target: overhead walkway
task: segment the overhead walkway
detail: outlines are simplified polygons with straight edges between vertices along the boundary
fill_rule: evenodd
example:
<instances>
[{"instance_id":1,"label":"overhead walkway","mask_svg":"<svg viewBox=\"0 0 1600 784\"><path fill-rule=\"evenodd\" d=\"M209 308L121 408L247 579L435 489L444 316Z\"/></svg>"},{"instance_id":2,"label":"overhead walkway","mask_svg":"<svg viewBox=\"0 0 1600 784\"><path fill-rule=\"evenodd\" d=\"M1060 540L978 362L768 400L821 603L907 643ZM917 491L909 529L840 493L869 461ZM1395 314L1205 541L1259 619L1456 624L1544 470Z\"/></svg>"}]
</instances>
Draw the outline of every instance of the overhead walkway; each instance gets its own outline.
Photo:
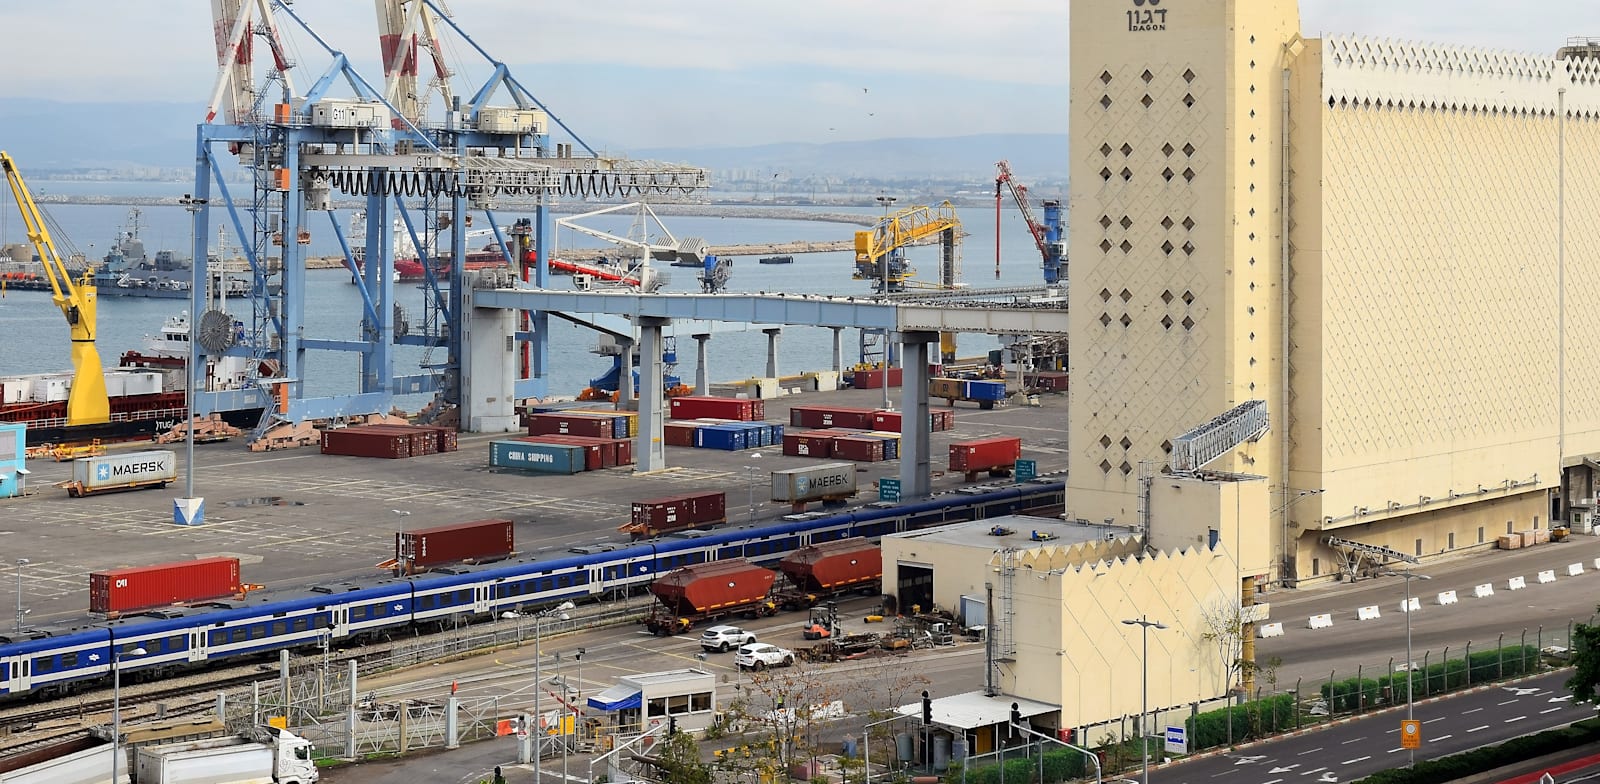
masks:
<instances>
[{"instance_id":1,"label":"overhead walkway","mask_svg":"<svg viewBox=\"0 0 1600 784\"><path fill-rule=\"evenodd\" d=\"M1065 335L1068 327L1064 300L1046 296L1042 289L1002 290L985 296L979 289L947 293L961 295L958 301L928 302L924 300L905 302L863 297L769 294L727 294L601 292L531 289L477 289L469 292L472 312L464 354L473 371L462 373L471 393L462 395L462 423L467 429L481 432L513 429L514 374L511 363L516 311L541 311L628 317L640 330L640 392L638 441L634 454L639 471L654 471L666 468L662 428L664 412L661 354L664 327L675 320L882 330L894 332L902 347L903 432L900 453L900 476L903 495L908 498L927 496L930 486L928 394L929 343L937 343L941 332Z\"/></svg>"}]
</instances>

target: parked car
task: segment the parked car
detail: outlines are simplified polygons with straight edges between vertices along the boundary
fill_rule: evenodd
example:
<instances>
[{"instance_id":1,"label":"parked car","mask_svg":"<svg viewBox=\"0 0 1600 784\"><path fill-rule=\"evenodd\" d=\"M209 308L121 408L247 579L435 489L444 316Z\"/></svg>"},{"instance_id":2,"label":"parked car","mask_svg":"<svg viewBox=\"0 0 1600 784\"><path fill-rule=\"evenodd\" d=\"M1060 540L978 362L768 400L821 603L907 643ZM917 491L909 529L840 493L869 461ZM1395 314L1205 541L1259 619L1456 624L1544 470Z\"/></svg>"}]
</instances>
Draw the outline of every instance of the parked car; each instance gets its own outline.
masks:
<instances>
[{"instance_id":1,"label":"parked car","mask_svg":"<svg viewBox=\"0 0 1600 784\"><path fill-rule=\"evenodd\" d=\"M789 666L793 664L795 658L793 652L770 644L762 643L746 644L739 648L735 657L736 668L761 670L769 666Z\"/></svg>"},{"instance_id":2,"label":"parked car","mask_svg":"<svg viewBox=\"0 0 1600 784\"><path fill-rule=\"evenodd\" d=\"M704 631L700 639L700 646L707 651L714 651L725 652L757 641L757 637L754 633L748 632L737 626L725 625L719 625L708 628Z\"/></svg>"}]
</instances>

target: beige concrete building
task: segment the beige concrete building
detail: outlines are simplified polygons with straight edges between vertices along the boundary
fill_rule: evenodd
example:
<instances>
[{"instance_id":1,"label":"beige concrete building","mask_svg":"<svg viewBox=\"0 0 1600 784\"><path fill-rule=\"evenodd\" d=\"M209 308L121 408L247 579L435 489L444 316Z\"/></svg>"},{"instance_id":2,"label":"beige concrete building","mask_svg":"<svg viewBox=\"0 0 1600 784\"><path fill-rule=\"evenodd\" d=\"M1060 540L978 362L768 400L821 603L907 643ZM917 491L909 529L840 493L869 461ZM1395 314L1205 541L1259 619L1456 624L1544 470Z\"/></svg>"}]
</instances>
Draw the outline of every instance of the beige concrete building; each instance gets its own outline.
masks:
<instances>
[{"instance_id":1,"label":"beige concrete building","mask_svg":"<svg viewBox=\"0 0 1600 784\"><path fill-rule=\"evenodd\" d=\"M1246 512L1245 537L1271 540L1266 579L1304 580L1336 574L1338 555L1323 543L1329 535L1425 556L1491 546L1499 533L1547 526L1565 476L1570 504L1556 507L1560 516L1592 510L1595 481L1585 460L1600 449L1600 311L1586 306L1585 285L1600 269L1600 59L1496 52L1348 37L1302 38L1294 0L1075 1L1071 23L1071 373L1069 513L1076 519L1139 527L1148 508L1154 537L1162 508L1144 495L1157 485L1175 437L1248 400L1266 400L1273 429L1207 468L1265 476L1272 491Z\"/></svg>"}]
</instances>

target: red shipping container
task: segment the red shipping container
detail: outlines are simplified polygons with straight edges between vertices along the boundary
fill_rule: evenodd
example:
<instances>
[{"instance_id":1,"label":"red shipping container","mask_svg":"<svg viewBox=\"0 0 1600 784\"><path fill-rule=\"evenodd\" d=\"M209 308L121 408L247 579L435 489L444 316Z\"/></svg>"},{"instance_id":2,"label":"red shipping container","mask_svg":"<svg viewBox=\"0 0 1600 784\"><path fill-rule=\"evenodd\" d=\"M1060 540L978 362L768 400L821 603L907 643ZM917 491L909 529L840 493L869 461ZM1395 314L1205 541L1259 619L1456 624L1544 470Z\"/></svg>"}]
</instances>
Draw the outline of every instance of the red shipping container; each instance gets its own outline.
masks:
<instances>
[{"instance_id":1,"label":"red shipping container","mask_svg":"<svg viewBox=\"0 0 1600 784\"><path fill-rule=\"evenodd\" d=\"M670 398L669 418L675 419L719 418L737 421L756 421L764 419L764 401L756 399L729 398L706 396L685 396Z\"/></svg>"},{"instance_id":2,"label":"red shipping container","mask_svg":"<svg viewBox=\"0 0 1600 784\"><path fill-rule=\"evenodd\" d=\"M132 567L90 573L90 612L109 614L128 612L181 603L209 600L232 596L241 592L240 563L238 558L217 557L140 567Z\"/></svg>"},{"instance_id":3,"label":"red shipping container","mask_svg":"<svg viewBox=\"0 0 1600 784\"><path fill-rule=\"evenodd\" d=\"M941 432L953 430L955 425L955 410L948 408L941 408L939 409L931 409L933 429L936 432Z\"/></svg>"},{"instance_id":4,"label":"red shipping container","mask_svg":"<svg viewBox=\"0 0 1600 784\"><path fill-rule=\"evenodd\" d=\"M842 407L798 406L790 409L790 425L796 427L818 428L843 427L865 430L874 429L874 409Z\"/></svg>"},{"instance_id":5,"label":"red shipping container","mask_svg":"<svg viewBox=\"0 0 1600 784\"><path fill-rule=\"evenodd\" d=\"M551 434L584 436L596 438L614 438L614 427L610 419L592 416L540 413L529 416L528 435L542 435Z\"/></svg>"},{"instance_id":6,"label":"red shipping container","mask_svg":"<svg viewBox=\"0 0 1600 784\"><path fill-rule=\"evenodd\" d=\"M787 456L827 458L832 457L832 449L833 437L826 435L815 435L808 433L784 433L782 453Z\"/></svg>"},{"instance_id":7,"label":"red shipping container","mask_svg":"<svg viewBox=\"0 0 1600 784\"><path fill-rule=\"evenodd\" d=\"M632 504L630 522L617 530L629 534L634 539L641 539L707 524L726 522L726 494L718 491L678 495L636 502Z\"/></svg>"},{"instance_id":8,"label":"red shipping container","mask_svg":"<svg viewBox=\"0 0 1600 784\"><path fill-rule=\"evenodd\" d=\"M360 426L354 429L375 432L386 432L406 435L410 440L411 457L415 457L434 454L438 452L439 439L437 434L427 429L408 425L388 425L380 424Z\"/></svg>"},{"instance_id":9,"label":"red shipping container","mask_svg":"<svg viewBox=\"0 0 1600 784\"><path fill-rule=\"evenodd\" d=\"M883 387L884 370L864 370L854 371L852 378L851 386L858 389L879 389ZM903 368L889 368L888 374L890 387L898 387L902 385Z\"/></svg>"},{"instance_id":10,"label":"red shipping container","mask_svg":"<svg viewBox=\"0 0 1600 784\"><path fill-rule=\"evenodd\" d=\"M396 459L411 457L411 437L406 434L366 430L362 428L342 428L321 431L321 450L323 454Z\"/></svg>"},{"instance_id":11,"label":"red shipping container","mask_svg":"<svg viewBox=\"0 0 1600 784\"><path fill-rule=\"evenodd\" d=\"M549 443L564 444L582 446L594 453L592 448L598 448L599 460L598 468L610 468L618 465L616 457L616 439L575 436L542 435L535 437L528 437L529 440L539 440ZM593 458L589 456L586 460L586 465L593 462ZM595 467L588 470L596 470Z\"/></svg>"},{"instance_id":12,"label":"red shipping container","mask_svg":"<svg viewBox=\"0 0 1600 784\"><path fill-rule=\"evenodd\" d=\"M1039 371L1024 375L1024 386L1050 392L1067 392L1069 376L1066 371Z\"/></svg>"},{"instance_id":13,"label":"red shipping container","mask_svg":"<svg viewBox=\"0 0 1600 784\"><path fill-rule=\"evenodd\" d=\"M879 462L884 460L884 443L882 439L851 436L844 436L833 439L832 446L832 457L859 462Z\"/></svg>"},{"instance_id":14,"label":"red shipping container","mask_svg":"<svg viewBox=\"0 0 1600 784\"><path fill-rule=\"evenodd\" d=\"M996 437L951 443L949 449L949 470L970 473L989 470L1010 469L1021 456L1021 439L1017 437Z\"/></svg>"},{"instance_id":15,"label":"red shipping container","mask_svg":"<svg viewBox=\"0 0 1600 784\"><path fill-rule=\"evenodd\" d=\"M634 465L632 453L632 441L627 439L618 439L615 441L616 455L616 464L620 466Z\"/></svg>"},{"instance_id":16,"label":"red shipping container","mask_svg":"<svg viewBox=\"0 0 1600 784\"><path fill-rule=\"evenodd\" d=\"M437 434L437 452L441 453L454 452L458 450L458 433L455 428L439 425L417 425L422 429Z\"/></svg>"},{"instance_id":17,"label":"red shipping container","mask_svg":"<svg viewBox=\"0 0 1600 784\"><path fill-rule=\"evenodd\" d=\"M472 560L480 561L499 560L510 556L514 550L514 524L508 519L488 519L476 521L450 524L396 533L396 560L408 552L413 566L426 567Z\"/></svg>"},{"instance_id":18,"label":"red shipping container","mask_svg":"<svg viewBox=\"0 0 1600 784\"><path fill-rule=\"evenodd\" d=\"M567 437L554 434L522 437L513 440L531 443L553 444L583 447L585 456L585 471L601 470L604 466L604 457L601 444L595 439L583 439L575 437Z\"/></svg>"},{"instance_id":19,"label":"red shipping container","mask_svg":"<svg viewBox=\"0 0 1600 784\"><path fill-rule=\"evenodd\" d=\"M695 442L695 435L699 425L685 422L663 422L663 438L666 445L670 446L693 447Z\"/></svg>"}]
</instances>

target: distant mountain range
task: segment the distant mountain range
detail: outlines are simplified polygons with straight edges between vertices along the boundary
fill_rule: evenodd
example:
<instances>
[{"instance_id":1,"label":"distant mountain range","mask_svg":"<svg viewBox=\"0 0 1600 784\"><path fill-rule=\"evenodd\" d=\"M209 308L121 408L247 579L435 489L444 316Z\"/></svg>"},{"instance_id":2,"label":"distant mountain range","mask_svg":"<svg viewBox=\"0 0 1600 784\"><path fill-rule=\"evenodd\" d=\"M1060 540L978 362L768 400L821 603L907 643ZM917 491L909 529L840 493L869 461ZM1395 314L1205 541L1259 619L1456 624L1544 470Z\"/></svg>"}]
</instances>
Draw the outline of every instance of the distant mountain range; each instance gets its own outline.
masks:
<instances>
[{"instance_id":1,"label":"distant mountain range","mask_svg":"<svg viewBox=\"0 0 1600 784\"><path fill-rule=\"evenodd\" d=\"M689 163L717 170L719 181L731 171L746 169L751 177L767 172L795 179L811 176L850 178L956 178L992 176L994 161L1007 157L1021 178L1034 182L1067 177L1066 134L987 134L938 138L902 138L814 143L788 142L736 147L671 147L626 149L629 157ZM196 123L204 116L204 106L197 103L127 103L95 104L0 98L0 146L15 157L26 171L113 170L186 167L192 166Z\"/></svg>"}]
</instances>

